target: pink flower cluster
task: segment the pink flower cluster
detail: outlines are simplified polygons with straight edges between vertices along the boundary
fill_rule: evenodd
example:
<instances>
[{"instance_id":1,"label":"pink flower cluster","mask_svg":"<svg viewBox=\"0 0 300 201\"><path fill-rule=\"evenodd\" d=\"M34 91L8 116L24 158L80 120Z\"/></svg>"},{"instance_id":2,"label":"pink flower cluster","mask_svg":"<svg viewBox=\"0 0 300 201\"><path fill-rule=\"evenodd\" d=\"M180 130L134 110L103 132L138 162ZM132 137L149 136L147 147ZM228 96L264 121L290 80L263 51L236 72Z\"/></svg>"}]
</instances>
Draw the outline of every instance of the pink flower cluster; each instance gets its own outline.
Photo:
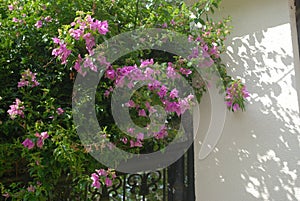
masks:
<instances>
[{"instance_id":1,"label":"pink flower cluster","mask_svg":"<svg viewBox=\"0 0 300 201\"><path fill-rule=\"evenodd\" d=\"M38 20L35 25L35 27L39 28L38 29L42 27L43 23L42 20Z\"/></svg>"},{"instance_id":2,"label":"pink flower cluster","mask_svg":"<svg viewBox=\"0 0 300 201\"><path fill-rule=\"evenodd\" d=\"M59 44L60 46L57 48L53 49L52 54L53 55L56 57L59 57L61 60L61 64L65 64L67 63L67 59L71 53L71 49L70 51L67 47L67 44L62 41L58 38L53 38L53 40L55 44Z\"/></svg>"},{"instance_id":3,"label":"pink flower cluster","mask_svg":"<svg viewBox=\"0 0 300 201\"><path fill-rule=\"evenodd\" d=\"M14 5L10 4L9 6L8 4L8 8L10 11L14 10L15 6L14 8Z\"/></svg>"},{"instance_id":4,"label":"pink flower cluster","mask_svg":"<svg viewBox=\"0 0 300 201\"><path fill-rule=\"evenodd\" d=\"M141 147L143 146L144 134L142 133L138 133L137 138L136 136L136 140L130 140L130 145L131 149L133 147Z\"/></svg>"},{"instance_id":5,"label":"pink flower cluster","mask_svg":"<svg viewBox=\"0 0 300 201\"><path fill-rule=\"evenodd\" d=\"M141 147L143 146L144 134L142 133L138 133L136 136L136 140L131 140L129 141L130 145L131 148L136 147ZM125 144L129 143L128 142L128 139L125 137L119 140ZM134 135L134 129L132 128L130 128L126 131L132 135Z\"/></svg>"},{"instance_id":6,"label":"pink flower cluster","mask_svg":"<svg viewBox=\"0 0 300 201\"><path fill-rule=\"evenodd\" d=\"M173 19L169 22L170 26L175 26L176 24L175 20ZM163 28L167 28L168 26L168 24L169 23L165 22L160 26Z\"/></svg>"},{"instance_id":7,"label":"pink flower cluster","mask_svg":"<svg viewBox=\"0 0 300 201\"><path fill-rule=\"evenodd\" d=\"M58 115L62 115L65 111L61 108L60 107L58 108L57 109L56 111Z\"/></svg>"},{"instance_id":8,"label":"pink flower cluster","mask_svg":"<svg viewBox=\"0 0 300 201\"><path fill-rule=\"evenodd\" d=\"M154 138L159 139L163 139L168 136L167 128L165 125L161 127L159 132L156 132L152 135L154 135Z\"/></svg>"},{"instance_id":9,"label":"pink flower cluster","mask_svg":"<svg viewBox=\"0 0 300 201\"><path fill-rule=\"evenodd\" d=\"M171 90L156 79L155 75L160 74L163 69L155 70L156 69L151 67L154 63L153 59L142 61L139 69L137 65L131 66L125 66L116 70L109 68L106 72L106 77L114 81L117 87L124 87L126 84L128 88L133 88L135 81L151 81L148 85L148 89L153 92L157 94L163 103L167 112L175 112L179 116L185 112L189 108L192 103L192 99L195 98L191 94L184 98L177 100L175 100L179 98L179 91L175 88ZM166 70L166 74L168 78L175 79L180 77L173 65L169 62ZM137 108L139 116L147 116L145 109L139 108L140 106L135 104L132 99L124 105L131 108ZM190 69L180 68L180 72L188 77L192 73Z\"/></svg>"},{"instance_id":10,"label":"pink flower cluster","mask_svg":"<svg viewBox=\"0 0 300 201\"><path fill-rule=\"evenodd\" d=\"M146 67L150 65L153 65L154 64L154 60L152 59L149 60L149 59L145 60L141 60L141 63L140 67L142 68Z\"/></svg>"},{"instance_id":11,"label":"pink flower cluster","mask_svg":"<svg viewBox=\"0 0 300 201\"><path fill-rule=\"evenodd\" d=\"M16 23L20 23L21 24L25 22L24 20L16 18L17 17L13 17L12 21Z\"/></svg>"},{"instance_id":12,"label":"pink flower cluster","mask_svg":"<svg viewBox=\"0 0 300 201\"><path fill-rule=\"evenodd\" d=\"M70 36L74 38L75 40L79 40L82 38L85 40L86 44L86 48L89 53L89 55L94 55L93 48L95 45L95 38L91 32L88 31L95 31L97 30L99 34L104 35L109 31L108 28L108 24L106 20L102 22L98 20L93 18L89 15L88 14L84 20L80 19L77 19L76 22L72 22L71 24L72 28L69 31ZM86 29L88 29L87 33L86 34Z\"/></svg>"},{"instance_id":13,"label":"pink flower cluster","mask_svg":"<svg viewBox=\"0 0 300 201\"><path fill-rule=\"evenodd\" d=\"M29 86L34 87L39 85L39 83L36 79L36 73L32 73L28 68L26 71L22 72L20 82L18 82L18 87L21 88L19 87Z\"/></svg>"},{"instance_id":14,"label":"pink flower cluster","mask_svg":"<svg viewBox=\"0 0 300 201\"><path fill-rule=\"evenodd\" d=\"M8 5L8 9L9 11L18 10L23 10L23 6L18 6L19 1L18 3L18 1L14 1L12 4Z\"/></svg>"},{"instance_id":15,"label":"pink flower cluster","mask_svg":"<svg viewBox=\"0 0 300 201\"><path fill-rule=\"evenodd\" d=\"M50 23L48 22L52 22L52 20L53 20L51 16L46 16L48 17L41 17L41 20L39 20L36 22L35 26L37 29L42 28L43 24L43 20L42 22L43 19L44 21Z\"/></svg>"},{"instance_id":16,"label":"pink flower cluster","mask_svg":"<svg viewBox=\"0 0 300 201\"><path fill-rule=\"evenodd\" d=\"M190 41L188 42L196 42L197 46L197 47L194 48L188 58L191 59L197 59L198 63L197 64L198 67L210 67L214 62L213 58L219 58L219 55L220 53L216 44L213 44L212 47L209 47L199 35L195 40L192 36L189 36L188 40ZM201 53L200 55L200 51L201 49Z\"/></svg>"},{"instance_id":17,"label":"pink flower cluster","mask_svg":"<svg viewBox=\"0 0 300 201\"><path fill-rule=\"evenodd\" d=\"M37 138L36 146L40 148L42 148L44 144L44 140L48 138L49 136L47 132L42 132L40 135L38 132L35 134L35 138L36 136ZM31 139L27 138L23 141L22 145L23 143L23 146L29 149L30 149L34 148L35 144L34 143Z\"/></svg>"},{"instance_id":18,"label":"pink flower cluster","mask_svg":"<svg viewBox=\"0 0 300 201\"><path fill-rule=\"evenodd\" d=\"M177 72L173 66L174 65L170 62L168 62L167 73L167 77L173 80L176 79L180 78L180 76Z\"/></svg>"},{"instance_id":19,"label":"pink flower cluster","mask_svg":"<svg viewBox=\"0 0 300 201\"><path fill-rule=\"evenodd\" d=\"M102 35L106 35L109 30L107 21L100 21L91 17L92 16L88 15L83 19L78 17L74 22L71 23L71 27L68 32L69 35L76 40L85 40L86 49L91 57L94 53L93 47L94 48L96 44L94 35L97 33ZM67 48L68 44L64 43L61 39L57 38L53 38L54 43L59 45L59 47L52 50L52 54L56 57L60 58L63 64L67 64L67 59L71 53L71 50ZM93 71L97 72L97 68L94 64L91 58L85 58L84 62L80 54L78 56L73 67L77 72L84 76L86 75L86 72L83 72L81 67L82 61L85 68L89 67Z\"/></svg>"},{"instance_id":20,"label":"pink flower cluster","mask_svg":"<svg viewBox=\"0 0 300 201\"><path fill-rule=\"evenodd\" d=\"M95 173L92 173L91 176L92 182L93 180L92 186L98 188L98 189L101 188L101 183L103 183L108 187L112 186L113 185L113 181L116 177L115 171L114 173L111 169L108 169L107 171L103 169L98 169L100 170L95 170ZM103 180L104 180L104 182L100 181Z\"/></svg>"},{"instance_id":21,"label":"pink flower cluster","mask_svg":"<svg viewBox=\"0 0 300 201\"><path fill-rule=\"evenodd\" d=\"M249 97L249 93L246 88L240 81L241 80L236 80L238 81L233 81L230 86L226 89L226 96L225 98L226 104L228 108L233 110L234 112L242 108L240 107L243 103L245 98Z\"/></svg>"},{"instance_id":22,"label":"pink flower cluster","mask_svg":"<svg viewBox=\"0 0 300 201\"><path fill-rule=\"evenodd\" d=\"M186 112L185 111L190 109L193 104L194 95L191 94L184 98L179 98L179 100L177 101L170 101L167 99L162 100L163 103L166 111L167 112L171 113L174 112L179 116Z\"/></svg>"},{"instance_id":23,"label":"pink flower cluster","mask_svg":"<svg viewBox=\"0 0 300 201\"><path fill-rule=\"evenodd\" d=\"M16 100L13 105L10 105L10 109L7 111L10 116L11 119L15 119L18 116L22 117L23 118L24 118L24 114L23 110L26 108L22 105L24 104L19 100L21 99L16 98Z\"/></svg>"}]
</instances>

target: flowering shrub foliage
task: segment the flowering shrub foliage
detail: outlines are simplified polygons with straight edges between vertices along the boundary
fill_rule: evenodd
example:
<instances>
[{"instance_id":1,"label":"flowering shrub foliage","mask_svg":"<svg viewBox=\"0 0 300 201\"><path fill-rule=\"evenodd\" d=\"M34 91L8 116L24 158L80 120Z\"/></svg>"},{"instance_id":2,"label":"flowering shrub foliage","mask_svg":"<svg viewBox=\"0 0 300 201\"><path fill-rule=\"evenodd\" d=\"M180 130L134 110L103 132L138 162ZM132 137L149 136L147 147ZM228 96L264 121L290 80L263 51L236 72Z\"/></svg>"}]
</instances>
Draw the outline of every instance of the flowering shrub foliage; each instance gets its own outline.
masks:
<instances>
[{"instance_id":1,"label":"flowering shrub foliage","mask_svg":"<svg viewBox=\"0 0 300 201\"><path fill-rule=\"evenodd\" d=\"M178 129L176 123L184 113L190 109L196 99L200 100L202 95L207 89L207 84L193 68L191 62L200 55L205 58L197 67L215 65L221 78L219 89L226 93L224 104L232 111L244 110L246 99L249 95L243 83L230 77L226 71L226 66L222 63L220 55L224 50L224 41L230 29L228 25L229 19L214 23L206 13L213 12L220 2L219 0L202 1L189 8L184 3L148 0L143 2L128 0L110 1L67 1L59 0L54 2L43 0L29 1L25 0L15 1L8 0L0 5L0 52L3 56L0 60L0 84L5 87L0 88L0 188L3 198L17 200L59 200L58 192L62 183L67 183L72 186L73 194L84 191L87 184L99 189L112 186L117 173L101 165L87 153L97 146L92 144L90 149L82 146L72 119L71 107L72 91L75 76L85 76L87 72L96 72L100 70L91 58L96 47L108 38L133 29L154 27L168 29L188 35L190 42L195 42L197 45L188 59L180 58L168 53L149 50L133 52L111 64L101 57L101 64L105 66L105 75L99 83L95 106L98 120L103 129L103 136L123 149L135 153L143 153L160 150L176 137ZM133 88L139 80L147 81L148 85L136 91L130 100L124 104L129 110L134 122L143 127L149 127L151 117L157 110L156 105L161 106L167 112L168 122L165 126L154 126L145 133L128 126L126 131L136 137L127 137L114 123L110 109L111 96L114 88ZM172 85L166 85L158 79L161 75L165 80L180 81L183 76L195 90L195 94L184 92Z\"/></svg>"}]
</instances>

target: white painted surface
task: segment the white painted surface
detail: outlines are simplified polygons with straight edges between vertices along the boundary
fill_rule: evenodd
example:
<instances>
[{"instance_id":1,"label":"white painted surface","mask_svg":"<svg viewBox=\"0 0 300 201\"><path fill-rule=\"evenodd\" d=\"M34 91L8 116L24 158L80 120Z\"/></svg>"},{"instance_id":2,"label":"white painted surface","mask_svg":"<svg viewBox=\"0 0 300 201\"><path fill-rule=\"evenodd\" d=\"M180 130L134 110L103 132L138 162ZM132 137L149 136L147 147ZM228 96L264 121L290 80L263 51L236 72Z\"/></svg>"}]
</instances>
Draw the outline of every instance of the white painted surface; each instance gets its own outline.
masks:
<instances>
[{"instance_id":1,"label":"white painted surface","mask_svg":"<svg viewBox=\"0 0 300 201\"><path fill-rule=\"evenodd\" d=\"M298 97L296 90L300 78L298 54L294 20L291 9L292 4L285 0L223 0L220 13L224 16L231 15L234 28L228 42L228 49L227 54L224 58L233 76L242 78L246 83L251 94L251 98L246 112L227 113L225 125L222 135L214 151L205 160L199 160L199 151L206 132L210 116L209 99L207 95L201 103L201 126L195 142L196 201L279 201L300 200L300 126ZM215 122L216 127L219 122Z\"/></svg>"}]
</instances>

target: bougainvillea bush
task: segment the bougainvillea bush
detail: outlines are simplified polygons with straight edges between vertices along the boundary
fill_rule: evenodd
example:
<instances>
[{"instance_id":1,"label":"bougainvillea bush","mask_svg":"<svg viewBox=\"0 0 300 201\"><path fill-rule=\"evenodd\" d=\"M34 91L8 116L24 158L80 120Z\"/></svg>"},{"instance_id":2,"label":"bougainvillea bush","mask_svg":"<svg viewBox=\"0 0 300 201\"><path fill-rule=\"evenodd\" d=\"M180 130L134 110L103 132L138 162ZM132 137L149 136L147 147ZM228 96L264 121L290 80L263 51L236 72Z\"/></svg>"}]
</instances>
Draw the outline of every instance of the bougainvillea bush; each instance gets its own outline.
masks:
<instances>
[{"instance_id":1,"label":"bougainvillea bush","mask_svg":"<svg viewBox=\"0 0 300 201\"><path fill-rule=\"evenodd\" d=\"M215 66L221 78L218 88L225 93L224 102L231 111L244 110L248 93L243 83L230 77L226 71L226 66L221 62L220 54L225 50L224 41L230 30L228 18L216 23L209 17L219 5L219 0L201 1L192 6L187 6L181 1L164 1L100 0L72 1L58 0L54 1L38 0L33 1L27 0L12 1L8 0L0 5L0 122L0 187L2 199L11 200L57 200L60 196L62 184L72 187L68 194L80 197L87 186L97 189L113 185L117 172L102 165L89 155L92 147L84 147L80 142L72 117L72 90L76 76L85 76L87 72L99 72L97 68L90 59L98 45L119 34L139 28L162 28L185 34L190 40L198 44L194 54L209 57L207 64ZM176 136L176 127L151 128L149 133L141 133L128 126L127 131L137 137L128 137L117 127L111 113L111 95L115 87L133 87L135 81L148 79L149 85L137 91L126 104L135 123L146 128L149 123L149 116L155 112L154 104L163 106L175 126L181 115L190 109L196 99L201 100L201 96L207 90L205 82L194 69L188 60L166 52L150 50L132 52L112 63L102 61L106 66L105 75L101 80L98 87L95 106L98 120L103 129L103 136L124 150L134 153L142 153L160 150ZM178 89L165 86L156 80L157 72L164 72L167 79L175 79L179 75L186 78L197 94L180 94ZM150 132L153 138L144 140Z\"/></svg>"}]
</instances>

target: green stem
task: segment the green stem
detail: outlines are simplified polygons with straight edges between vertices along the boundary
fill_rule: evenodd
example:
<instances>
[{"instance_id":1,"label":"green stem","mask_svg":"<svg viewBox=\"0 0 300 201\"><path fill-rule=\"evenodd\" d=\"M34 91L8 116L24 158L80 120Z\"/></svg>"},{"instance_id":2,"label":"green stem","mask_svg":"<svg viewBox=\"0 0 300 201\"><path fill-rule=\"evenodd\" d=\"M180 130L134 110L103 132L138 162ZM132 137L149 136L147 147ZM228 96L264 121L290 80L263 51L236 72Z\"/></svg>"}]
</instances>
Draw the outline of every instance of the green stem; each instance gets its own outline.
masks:
<instances>
[{"instance_id":1,"label":"green stem","mask_svg":"<svg viewBox=\"0 0 300 201\"><path fill-rule=\"evenodd\" d=\"M134 28L135 29L137 25L137 22L139 10L139 0L137 0L136 3L136 11L135 15Z\"/></svg>"}]
</instances>

